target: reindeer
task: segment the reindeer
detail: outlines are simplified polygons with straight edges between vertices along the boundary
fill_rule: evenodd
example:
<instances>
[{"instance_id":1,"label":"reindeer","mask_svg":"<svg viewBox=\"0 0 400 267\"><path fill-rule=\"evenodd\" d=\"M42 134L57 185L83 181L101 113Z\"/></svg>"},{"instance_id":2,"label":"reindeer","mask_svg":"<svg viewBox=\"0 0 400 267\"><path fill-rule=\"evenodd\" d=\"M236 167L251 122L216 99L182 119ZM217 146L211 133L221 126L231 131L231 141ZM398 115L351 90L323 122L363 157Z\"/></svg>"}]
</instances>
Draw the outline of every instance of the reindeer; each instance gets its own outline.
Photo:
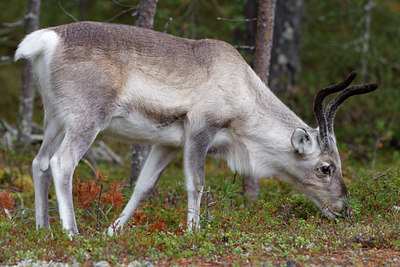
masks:
<instances>
[{"instance_id":1,"label":"reindeer","mask_svg":"<svg viewBox=\"0 0 400 267\"><path fill-rule=\"evenodd\" d=\"M76 165L100 132L105 131L109 136L130 142L152 144L151 150L128 203L113 226L107 230L110 235L123 228L133 215L141 203L147 199L156 185L166 165L183 149L184 172L188 201L187 227L194 230L199 229L200 204L205 180L204 166L207 152L226 160L230 169L257 179L278 175L312 200L325 216L336 218L347 214L349 193L342 177L341 164L333 128L335 114L342 102L352 95L368 93L378 88L374 83L348 87L355 77L355 73L350 74L345 81L319 91L315 99L314 110L319 127L315 129L308 126L273 94L232 46L222 41L206 39L200 40L190 40L146 29L123 25L89 22L79 22L36 31L28 35L19 45L15 55L15 60L23 58L32 60L44 106L44 139L39 151L32 164L35 194L36 227L49 228L48 201L48 190L52 175L54 182L62 226L73 235L78 234L73 205L72 188L72 176ZM340 92L327 106L324 113L322 103L326 95Z\"/></svg>"}]
</instances>

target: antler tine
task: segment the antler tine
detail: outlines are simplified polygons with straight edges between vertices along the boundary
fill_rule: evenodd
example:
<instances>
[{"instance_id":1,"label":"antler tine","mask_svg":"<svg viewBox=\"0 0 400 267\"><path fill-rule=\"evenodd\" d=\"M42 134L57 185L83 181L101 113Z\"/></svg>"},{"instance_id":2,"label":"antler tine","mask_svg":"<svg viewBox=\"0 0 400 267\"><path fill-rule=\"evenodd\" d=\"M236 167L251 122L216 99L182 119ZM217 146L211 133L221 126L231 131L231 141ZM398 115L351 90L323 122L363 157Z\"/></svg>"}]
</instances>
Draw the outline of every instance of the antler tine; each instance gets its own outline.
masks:
<instances>
[{"instance_id":1,"label":"antler tine","mask_svg":"<svg viewBox=\"0 0 400 267\"><path fill-rule=\"evenodd\" d=\"M362 84L360 85L355 85L348 88L343 91L336 96L328 105L326 109L325 116L325 117L327 121L328 133L333 133L333 129L334 119L335 116L337 111L342 103L348 98L354 95L363 94L365 94L373 91L377 89L378 85L376 84Z\"/></svg>"},{"instance_id":2,"label":"antler tine","mask_svg":"<svg viewBox=\"0 0 400 267\"><path fill-rule=\"evenodd\" d=\"M326 120L326 116L324 112L323 113L323 108L322 103L326 96L340 91L346 88L354 80L356 76L356 72L351 72L348 76L344 81L338 84L333 85L326 88L322 89L317 93L314 104L314 111L319 127L321 143L326 150L328 143L328 126Z\"/></svg>"}]
</instances>

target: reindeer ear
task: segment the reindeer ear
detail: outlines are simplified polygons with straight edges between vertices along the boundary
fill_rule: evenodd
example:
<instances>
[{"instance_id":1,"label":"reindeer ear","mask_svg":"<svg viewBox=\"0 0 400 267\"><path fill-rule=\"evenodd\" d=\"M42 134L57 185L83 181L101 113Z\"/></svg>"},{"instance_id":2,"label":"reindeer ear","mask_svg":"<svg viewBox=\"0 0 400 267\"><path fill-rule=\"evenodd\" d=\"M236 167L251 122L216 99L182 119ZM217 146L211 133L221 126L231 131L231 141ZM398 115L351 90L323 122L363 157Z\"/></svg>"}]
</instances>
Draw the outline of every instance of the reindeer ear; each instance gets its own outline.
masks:
<instances>
[{"instance_id":1,"label":"reindeer ear","mask_svg":"<svg viewBox=\"0 0 400 267\"><path fill-rule=\"evenodd\" d=\"M293 133L291 140L292 145L296 152L300 154L309 154L313 152L313 142L312 138L307 132L304 128L297 128Z\"/></svg>"}]
</instances>

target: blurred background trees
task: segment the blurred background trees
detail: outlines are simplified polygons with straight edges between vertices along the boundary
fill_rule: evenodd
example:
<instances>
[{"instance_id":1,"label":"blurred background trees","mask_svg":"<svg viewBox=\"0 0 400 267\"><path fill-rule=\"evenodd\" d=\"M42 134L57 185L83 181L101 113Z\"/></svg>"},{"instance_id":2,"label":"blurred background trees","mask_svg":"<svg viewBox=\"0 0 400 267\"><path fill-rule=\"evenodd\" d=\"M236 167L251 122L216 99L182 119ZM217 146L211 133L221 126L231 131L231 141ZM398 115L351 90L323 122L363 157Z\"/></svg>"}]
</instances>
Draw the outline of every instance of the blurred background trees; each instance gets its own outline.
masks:
<instances>
[{"instance_id":1,"label":"blurred background trees","mask_svg":"<svg viewBox=\"0 0 400 267\"><path fill-rule=\"evenodd\" d=\"M272 90L302 118L311 125L316 125L312 110L313 99L317 90L342 79L352 70L360 72L357 82L377 82L380 87L375 94L352 99L340 109L335 125L339 148L345 155L369 166L377 161L390 162L398 162L400 158L400 126L398 122L400 111L400 80L399 76L400 64L400 2L396 0L335 0L329 1L307 0L295 0L281 1L277 0L269 83ZM254 60L254 40L258 0L169 0L158 2L154 20L154 30L164 31L168 22L167 33L189 38L214 38L226 41L236 46L251 66ZM25 34L23 21L28 9L29 0L0 1L0 74L1 93L0 104L0 117L12 125L17 125L22 82L21 78L23 66L23 62L13 63L12 57L17 45ZM79 20L105 21L134 25L140 0L60 0L64 9ZM72 18L61 9L57 0L42 1L40 16L40 28L72 22ZM42 124L43 117L40 98L36 96L33 102L33 122ZM233 20L224 20L217 17Z\"/></svg>"},{"instance_id":2,"label":"blurred background trees","mask_svg":"<svg viewBox=\"0 0 400 267\"><path fill-rule=\"evenodd\" d=\"M22 83L19 106L18 119L18 141L22 143L25 147L29 147L31 141L32 123L33 108L34 96L34 79L32 71L32 63L28 60L24 60L22 74ZM26 35L38 29L39 27L40 10L41 0L28 0L28 8L23 20L24 20L25 29L24 33Z\"/></svg>"}]
</instances>

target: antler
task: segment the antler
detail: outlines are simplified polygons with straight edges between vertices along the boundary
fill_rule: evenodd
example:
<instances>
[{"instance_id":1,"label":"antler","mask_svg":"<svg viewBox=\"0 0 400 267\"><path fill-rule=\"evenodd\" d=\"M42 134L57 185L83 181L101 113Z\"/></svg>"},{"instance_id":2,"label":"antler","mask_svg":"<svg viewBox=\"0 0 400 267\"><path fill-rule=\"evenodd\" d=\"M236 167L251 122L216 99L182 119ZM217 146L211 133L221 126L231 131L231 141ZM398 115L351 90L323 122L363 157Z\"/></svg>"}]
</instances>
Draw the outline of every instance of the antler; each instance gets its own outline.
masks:
<instances>
[{"instance_id":1,"label":"antler","mask_svg":"<svg viewBox=\"0 0 400 267\"><path fill-rule=\"evenodd\" d=\"M321 144L324 150L328 148L329 143L328 138L328 127L326 118L326 114L323 111L322 103L326 96L341 91L347 87L356 77L356 73L352 72L343 82L330 86L319 91L316 96L314 104L314 112L319 125L320 139ZM338 107L344 100L337 105ZM336 110L331 111L337 112L337 107Z\"/></svg>"},{"instance_id":2,"label":"antler","mask_svg":"<svg viewBox=\"0 0 400 267\"><path fill-rule=\"evenodd\" d=\"M327 121L327 132L333 134L333 130L334 118L339 107L348 97L355 95L368 93L373 91L377 89L378 85L376 84L363 84L361 85L355 85L348 88L343 91L334 98L328 105L325 112L325 116Z\"/></svg>"}]
</instances>

